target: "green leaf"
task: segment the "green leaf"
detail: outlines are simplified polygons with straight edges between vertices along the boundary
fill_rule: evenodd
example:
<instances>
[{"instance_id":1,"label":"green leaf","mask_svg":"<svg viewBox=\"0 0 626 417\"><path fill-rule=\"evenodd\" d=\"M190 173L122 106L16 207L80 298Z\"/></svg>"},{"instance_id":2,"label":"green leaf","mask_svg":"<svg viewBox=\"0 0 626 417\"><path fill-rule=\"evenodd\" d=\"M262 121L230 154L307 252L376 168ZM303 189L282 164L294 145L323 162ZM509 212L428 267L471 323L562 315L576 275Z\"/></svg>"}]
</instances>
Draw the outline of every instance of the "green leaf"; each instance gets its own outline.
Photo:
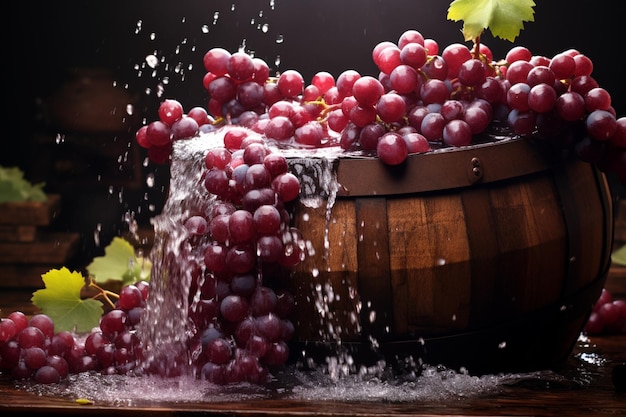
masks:
<instances>
[{"instance_id":1,"label":"green leaf","mask_svg":"<svg viewBox=\"0 0 626 417\"><path fill-rule=\"evenodd\" d=\"M143 280L149 280L151 264L147 258L137 257L134 247L125 239L118 237L114 237L110 244L106 247L104 256L94 258L86 268L89 274L97 283L104 283L110 280L120 281L124 284L134 283Z\"/></svg>"},{"instance_id":2,"label":"green leaf","mask_svg":"<svg viewBox=\"0 0 626 417\"><path fill-rule=\"evenodd\" d=\"M81 290L85 285L85 279L80 272L70 272L68 268L64 267L60 269L52 269L41 276L46 288L35 291L31 299L32 303L53 320L56 332L64 330L81 333L88 332L98 325L103 312L102 304L99 300L81 298Z\"/></svg>"},{"instance_id":3,"label":"green leaf","mask_svg":"<svg viewBox=\"0 0 626 417\"><path fill-rule=\"evenodd\" d=\"M617 265L624 266L626 266L626 245L624 245L614 251L611 258L613 263Z\"/></svg>"},{"instance_id":4,"label":"green leaf","mask_svg":"<svg viewBox=\"0 0 626 417\"><path fill-rule=\"evenodd\" d=\"M523 28L525 22L533 22L535 1L531 0L454 0L449 7L447 18L453 21L464 21L462 32L466 41L475 41L485 29L489 28L493 36L513 42Z\"/></svg>"},{"instance_id":5,"label":"green leaf","mask_svg":"<svg viewBox=\"0 0 626 417\"><path fill-rule=\"evenodd\" d=\"M16 167L0 167L0 202L40 201L39 202L45 201L48 198L43 190L44 183L32 184L25 179L22 171Z\"/></svg>"}]
</instances>

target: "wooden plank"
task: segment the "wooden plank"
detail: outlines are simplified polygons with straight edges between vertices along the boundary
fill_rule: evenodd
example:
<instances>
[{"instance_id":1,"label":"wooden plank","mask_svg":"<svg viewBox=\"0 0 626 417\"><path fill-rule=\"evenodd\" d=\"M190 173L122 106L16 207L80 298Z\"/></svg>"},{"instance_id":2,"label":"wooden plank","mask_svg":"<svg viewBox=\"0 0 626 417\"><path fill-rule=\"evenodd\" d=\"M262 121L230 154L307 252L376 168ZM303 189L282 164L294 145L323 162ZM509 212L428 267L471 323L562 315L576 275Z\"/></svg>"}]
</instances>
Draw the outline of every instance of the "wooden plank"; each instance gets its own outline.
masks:
<instances>
[{"instance_id":1,"label":"wooden plank","mask_svg":"<svg viewBox=\"0 0 626 417\"><path fill-rule=\"evenodd\" d=\"M43 234L39 240L32 242L16 242L12 243L0 242L0 263L19 264L62 264L66 262L75 254L78 247L79 239L79 234L75 233L51 233L47 234Z\"/></svg>"},{"instance_id":2,"label":"wooden plank","mask_svg":"<svg viewBox=\"0 0 626 417\"><path fill-rule=\"evenodd\" d=\"M19 202L10 202L0 203L0 224L27 225L37 225L41 226L50 224L52 220L58 213L60 209L60 195L54 194L49 194L46 202L35 202L31 201Z\"/></svg>"},{"instance_id":3,"label":"wooden plank","mask_svg":"<svg viewBox=\"0 0 626 417\"><path fill-rule=\"evenodd\" d=\"M9 264L0 264L0 288L19 288L23 289L28 288L43 288L44 286L41 276L52 269L59 268L59 265L31 265Z\"/></svg>"},{"instance_id":4,"label":"wooden plank","mask_svg":"<svg viewBox=\"0 0 626 417\"><path fill-rule=\"evenodd\" d=\"M37 227L32 225L8 225L0 224L0 241L7 242L31 242L35 240L37 236Z\"/></svg>"}]
</instances>

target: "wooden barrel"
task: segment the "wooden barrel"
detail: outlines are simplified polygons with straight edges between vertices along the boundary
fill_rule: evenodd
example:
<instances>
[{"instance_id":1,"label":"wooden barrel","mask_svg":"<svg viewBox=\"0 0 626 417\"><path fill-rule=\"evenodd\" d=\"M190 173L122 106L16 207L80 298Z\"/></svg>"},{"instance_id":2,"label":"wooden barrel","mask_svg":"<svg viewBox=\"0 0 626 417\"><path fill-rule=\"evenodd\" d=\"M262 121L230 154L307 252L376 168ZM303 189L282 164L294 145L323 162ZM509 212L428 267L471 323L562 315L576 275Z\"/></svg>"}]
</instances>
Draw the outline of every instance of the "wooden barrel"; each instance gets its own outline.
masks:
<instances>
[{"instance_id":1,"label":"wooden barrel","mask_svg":"<svg viewBox=\"0 0 626 417\"><path fill-rule=\"evenodd\" d=\"M292 290L296 300L294 351L296 361L305 357L321 362L327 356L348 352L358 364L384 359L400 366L407 358L479 374L559 368L568 358L607 276L612 246L613 220L611 194L604 175L590 164L555 155L523 139L508 139L498 142L411 156L402 166L390 167L373 158L342 158L335 162L332 170L339 187L336 198L331 194L320 205L300 203L294 211L294 223L315 250L294 272Z\"/></svg>"}]
</instances>

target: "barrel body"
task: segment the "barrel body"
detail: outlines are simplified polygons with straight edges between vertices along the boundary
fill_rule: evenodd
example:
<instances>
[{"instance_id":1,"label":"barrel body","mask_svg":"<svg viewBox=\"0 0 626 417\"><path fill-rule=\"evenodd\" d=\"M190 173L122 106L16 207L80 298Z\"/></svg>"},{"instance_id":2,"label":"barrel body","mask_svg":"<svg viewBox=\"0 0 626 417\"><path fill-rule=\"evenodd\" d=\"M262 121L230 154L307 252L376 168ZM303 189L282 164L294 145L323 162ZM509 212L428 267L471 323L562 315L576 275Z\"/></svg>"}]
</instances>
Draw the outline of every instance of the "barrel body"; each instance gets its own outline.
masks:
<instances>
[{"instance_id":1,"label":"barrel body","mask_svg":"<svg viewBox=\"0 0 626 417\"><path fill-rule=\"evenodd\" d=\"M613 228L610 193L604 175L591 165L571 158L563 159L520 139L450 151L411 156L402 167L386 167L374 159L341 159L335 167L338 193L318 206L297 205L293 221L314 250L294 272L292 291L297 303L295 318L297 353L321 358L347 348L356 361L386 360L391 362L406 358L482 373L532 370L558 367L566 361L602 288L609 267Z\"/></svg>"}]
</instances>

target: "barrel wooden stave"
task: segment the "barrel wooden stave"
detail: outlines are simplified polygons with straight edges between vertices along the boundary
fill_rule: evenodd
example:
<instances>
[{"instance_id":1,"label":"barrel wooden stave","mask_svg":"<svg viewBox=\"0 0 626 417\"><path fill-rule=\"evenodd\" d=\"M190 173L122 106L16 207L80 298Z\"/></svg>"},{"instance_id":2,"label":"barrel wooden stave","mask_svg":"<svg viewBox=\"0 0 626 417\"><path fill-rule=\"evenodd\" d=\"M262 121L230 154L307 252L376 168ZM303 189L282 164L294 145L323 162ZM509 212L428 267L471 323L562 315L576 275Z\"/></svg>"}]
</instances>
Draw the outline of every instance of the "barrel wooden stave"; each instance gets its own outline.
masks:
<instances>
[{"instance_id":1,"label":"barrel wooden stave","mask_svg":"<svg viewBox=\"0 0 626 417\"><path fill-rule=\"evenodd\" d=\"M296 269L294 275L299 287L295 292L298 313L295 318L297 332L296 340L305 344L330 341L342 344L370 345L372 340L394 347L407 341L450 338L452 345L457 336L505 328L508 323L525 321L527 316L568 309L568 297L586 291L582 306L544 321L553 327L533 332L533 326L540 328L542 319L520 329L528 333L520 336L494 332L492 344L501 337L508 337L517 354L544 351L546 360L528 358L530 366L541 366L566 359L589 313L592 301L596 298L609 265L612 236L612 219L610 195L604 176L591 165L578 161L567 160L548 164L543 161L532 163L544 167L517 176L448 189L381 195L380 190L369 196L340 196L331 207L308 208L300 206L296 209L295 224L316 249L316 253ZM307 286L332 288L333 297L323 318L318 307L311 307L311 294ZM510 365L511 356L497 361L488 350L495 365ZM311 268L319 269L319 274L312 278ZM334 335L328 329L341 330ZM540 333L539 341L530 341Z\"/></svg>"}]
</instances>

